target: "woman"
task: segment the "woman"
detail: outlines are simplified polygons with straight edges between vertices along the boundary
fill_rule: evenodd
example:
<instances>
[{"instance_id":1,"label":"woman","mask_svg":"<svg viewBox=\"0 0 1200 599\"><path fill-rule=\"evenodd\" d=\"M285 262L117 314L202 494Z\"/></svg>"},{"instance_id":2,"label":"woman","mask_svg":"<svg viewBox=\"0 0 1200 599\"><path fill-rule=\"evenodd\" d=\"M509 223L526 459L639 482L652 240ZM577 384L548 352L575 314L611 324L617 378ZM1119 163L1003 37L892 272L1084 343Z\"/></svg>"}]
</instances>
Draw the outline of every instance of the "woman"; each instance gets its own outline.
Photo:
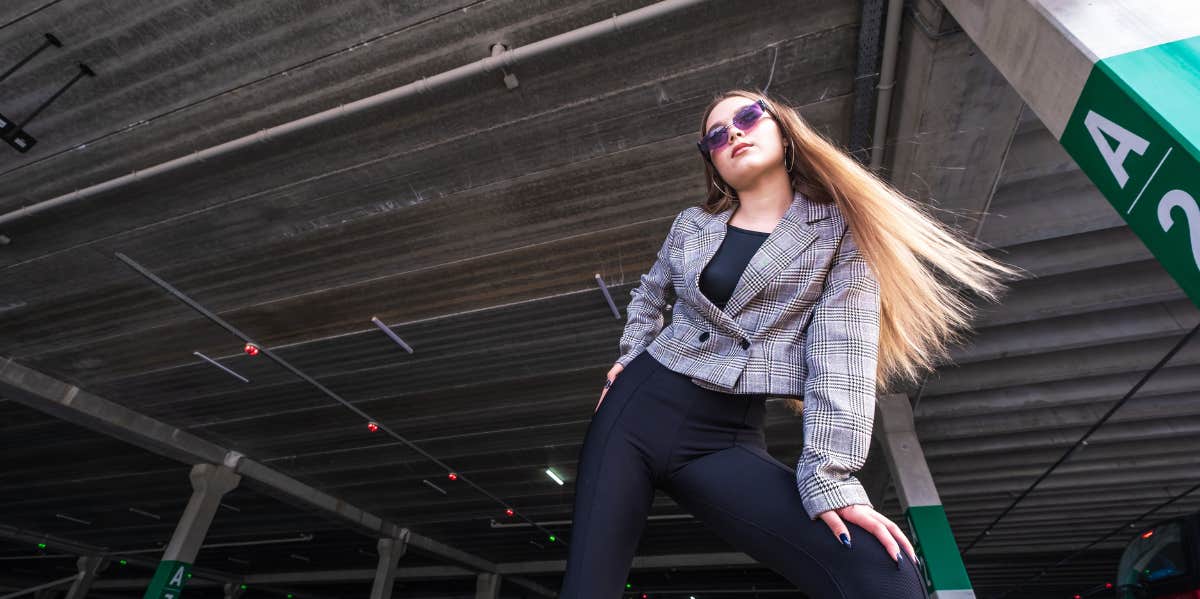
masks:
<instances>
[{"instance_id":1,"label":"woman","mask_svg":"<svg viewBox=\"0 0 1200 599\"><path fill-rule=\"evenodd\" d=\"M656 490L661 489L729 544L776 571L812 598L924 598L914 548L898 526L876 511L853 473L863 466L870 443L875 397L890 379L917 380L968 330L971 308L949 285L954 282L996 301L1002 277L1017 272L958 241L953 232L814 131L794 109L750 90L732 90L717 97L705 110L699 144L709 192L705 204L677 214L655 263L632 293L618 361L610 370L580 452L569 551L561 598L620 597ZM795 472L771 456L764 445L765 401L783 397L804 423L804 448ZM677 295L669 327L662 329L668 288Z\"/></svg>"}]
</instances>

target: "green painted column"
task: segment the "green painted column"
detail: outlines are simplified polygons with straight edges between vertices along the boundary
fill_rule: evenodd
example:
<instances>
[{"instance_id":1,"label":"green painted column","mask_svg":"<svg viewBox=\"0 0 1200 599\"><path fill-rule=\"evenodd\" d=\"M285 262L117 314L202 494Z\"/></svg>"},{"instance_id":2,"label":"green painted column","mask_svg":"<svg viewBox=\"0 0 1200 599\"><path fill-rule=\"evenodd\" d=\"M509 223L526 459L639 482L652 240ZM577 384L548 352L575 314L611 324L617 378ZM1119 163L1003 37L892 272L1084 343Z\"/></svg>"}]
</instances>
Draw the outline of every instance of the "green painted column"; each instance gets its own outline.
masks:
<instances>
[{"instance_id":1,"label":"green painted column","mask_svg":"<svg viewBox=\"0 0 1200 599\"><path fill-rule=\"evenodd\" d=\"M191 564L185 562L173 560L162 560L159 565L142 599L179 599L182 594L183 587L190 574Z\"/></svg>"},{"instance_id":2,"label":"green painted column","mask_svg":"<svg viewBox=\"0 0 1200 599\"><path fill-rule=\"evenodd\" d=\"M996 66L1196 306L1200 306L1200 121L1200 6L1193 0L1108 0L1101 2L942 0L945 6L986 56Z\"/></svg>"},{"instance_id":3,"label":"green painted column","mask_svg":"<svg viewBox=\"0 0 1200 599\"><path fill-rule=\"evenodd\" d=\"M923 563L921 569L928 594L935 599L974 599L975 595L916 434L910 402L907 396L899 393L877 397L874 434L883 450L908 526L911 541Z\"/></svg>"}]
</instances>

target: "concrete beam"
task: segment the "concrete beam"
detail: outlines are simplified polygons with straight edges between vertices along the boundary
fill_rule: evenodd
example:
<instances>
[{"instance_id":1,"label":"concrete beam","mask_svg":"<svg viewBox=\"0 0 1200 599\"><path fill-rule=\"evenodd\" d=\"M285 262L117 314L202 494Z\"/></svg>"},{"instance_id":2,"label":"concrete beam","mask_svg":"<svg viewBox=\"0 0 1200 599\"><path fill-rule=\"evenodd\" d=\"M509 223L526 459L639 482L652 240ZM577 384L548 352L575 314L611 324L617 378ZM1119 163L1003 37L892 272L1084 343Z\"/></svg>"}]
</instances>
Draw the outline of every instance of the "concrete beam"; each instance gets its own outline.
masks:
<instances>
[{"instance_id":1,"label":"concrete beam","mask_svg":"<svg viewBox=\"0 0 1200 599\"><path fill-rule=\"evenodd\" d=\"M79 556L92 555L108 557L118 555L105 547L96 546L26 529L0 524L0 537L31 545L38 543L45 543L49 549ZM191 570L196 579L188 584L193 586L202 580L223 581L234 579L235 575L217 570L205 568ZM134 555L122 556L129 563L153 570L158 565L158 561Z\"/></svg>"},{"instance_id":2,"label":"concrete beam","mask_svg":"<svg viewBox=\"0 0 1200 599\"><path fill-rule=\"evenodd\" d=\"M974 235L992 198L1023 107L1021 98L936 0L925 0L910 4L903 19L896 92L887 134L889 151L883 160L889 182L912 198L959 214L936 212L936 216L969 235Z\"/></svg>"},{"instance_id":3,"label":"concrete beam","mask_svg":"<svg viewBox=\"0 0 1200 599\"><path fill-rule=\"evenodd\" d=\"M673 554L635 557L632 562L632 570L693 569L734 566L754 566L760 563L742 552L719 552L720 553ZM243 581L249 585L300 583L363 582L374 580L376 569L347 569L343 570L309 571L248 575ZM565 571L566 559L497 563L495 572L508 582L532 588L523 584L522 574L535 575L560 574ZM446 579L476 577L477 572L458 566L438 566L398 567L395 571L394 579L400 581ZM138 587L139 580L97 581L93 588L104 588L117 589ZM551 593L545 596L555 596Z\"/></svg>"},{"instance_id":4,"label":"concrete beam","mask_svg":"<svg viewBox=\"0 0 1200 599\"><path fill-rule=\"evenodd\" d=\"M1187 216L1197 209L1195 173L1200 166L1200 128L1195 126L1194 98L1200 93L1200 25L1194 0L1115 0L1081 3L1052 0L1016 0L1008 2L986 2L982 0L942 0L964 30L1021 95L1050 132L1198 307L1200 302L1200 257L1187 230Z\"/></svg>"},{"instance_id":5,"label":"concrete beam","mask_svg":"<svg viewBox=\"0 0 1200 599\"><path fill-rule=\"evenodd\" d=\"M409 531L338 498L313 488L267 466L185 431L144 415L50 376L22 365L7 357L0 357L0 394L14 401L64 420L189 464L203 463L224 464L268 493L281 499L307 507L315 507L354 525L356 529L379 538L407 538L409 545L431 555L468 568L474 571L495 571L495 565L489 561Z\"/></svg>"},{"instance_id":6,"label":"concrete beam","mask_svg":"<svg viewBox=\"0 0 1200 599\"><path fill-rule=\"evenodd\" d=\"M1155 0L1151 2L1122 0L1095 3L1085 6L1039 0L1026 0L996 3L983 0L941 0L966 32L1023 96L1056 139L1060 138L1096 61L1200 34L1200 22L1195 17L1195 3L1188 0ZM1030 60L1029 40L1037 40L1039 60ZM1120 27L1120 23L1131 23L1137 26Z\"/></svg>"},{"instance_id":7,"label":"concrete beam","mask_svg":"<svg viewBox=\"0 0 1200 599\"><path fill-rule=\"evenodd\" d=\"M52 591L56 588L70 584L77 579L78 574L58 579L29 588L19 590L0 596L0 599L14 599L29 595L33 595L44 594Z\"/></svg>"}]
</instances>

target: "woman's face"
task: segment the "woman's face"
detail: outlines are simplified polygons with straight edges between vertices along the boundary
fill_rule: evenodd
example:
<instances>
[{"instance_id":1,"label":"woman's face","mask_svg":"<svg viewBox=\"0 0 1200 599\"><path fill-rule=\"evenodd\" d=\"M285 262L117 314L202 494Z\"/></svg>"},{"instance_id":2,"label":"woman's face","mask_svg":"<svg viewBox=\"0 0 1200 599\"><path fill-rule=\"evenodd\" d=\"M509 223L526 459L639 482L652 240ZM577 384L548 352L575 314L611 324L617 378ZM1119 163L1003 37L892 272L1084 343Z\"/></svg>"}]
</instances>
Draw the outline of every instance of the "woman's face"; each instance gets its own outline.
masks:
<instances>
[{"instance_id":1,"label":"woman's face","mask_svg":"<svg viewBox=\"0 0 1200 599\"><path fill-rule=\"evenodd\" d=\"M733 116L742 108L756 101L740 96L733 96L718 103L710 113L705 128L706 132L722 124L728 125L730 138L726 145L711 153L711 159L720 177L735 189L744 188L770 169L784 169L782 133L773 117L766 112L751 126L749 131L742 131L730 123ZM739 144L751 144L747 148L739 150L736 156L732 153Z\"/></svg>"}]
</instances>

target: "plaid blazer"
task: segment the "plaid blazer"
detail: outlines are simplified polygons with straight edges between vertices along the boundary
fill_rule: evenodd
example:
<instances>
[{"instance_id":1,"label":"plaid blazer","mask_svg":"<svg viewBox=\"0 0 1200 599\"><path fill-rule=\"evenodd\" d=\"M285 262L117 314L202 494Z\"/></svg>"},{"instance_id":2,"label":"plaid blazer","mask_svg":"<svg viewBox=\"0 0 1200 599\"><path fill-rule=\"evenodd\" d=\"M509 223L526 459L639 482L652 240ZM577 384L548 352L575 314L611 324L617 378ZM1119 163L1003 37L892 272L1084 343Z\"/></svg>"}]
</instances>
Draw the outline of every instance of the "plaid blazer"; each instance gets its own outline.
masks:
<instances>
[{"instance_id":1,"label":"plaid blazer","mask_svg":"<svg viewBox=\"0 0 1200 599\"><path fill-rule=\"evenodd\" d=\"M625 366L644 349L669 369L687 375L701 388L736 394L760 394L804 400L803 421L804 446L796 468L798 490L811 520L824 511L852 504L872 505L859 481L852 474L863 466L869 449L874 417L880 308L878 283L835 204L812 202L797 191L787 212L750 260L723 311L699 291L699 276L723 242L732 208L712 216L696 205L677 214L653 265L632 291L617 362ZM668 290L675 292L670 325L663 327Z\"/></svg>"}]
</instances>

